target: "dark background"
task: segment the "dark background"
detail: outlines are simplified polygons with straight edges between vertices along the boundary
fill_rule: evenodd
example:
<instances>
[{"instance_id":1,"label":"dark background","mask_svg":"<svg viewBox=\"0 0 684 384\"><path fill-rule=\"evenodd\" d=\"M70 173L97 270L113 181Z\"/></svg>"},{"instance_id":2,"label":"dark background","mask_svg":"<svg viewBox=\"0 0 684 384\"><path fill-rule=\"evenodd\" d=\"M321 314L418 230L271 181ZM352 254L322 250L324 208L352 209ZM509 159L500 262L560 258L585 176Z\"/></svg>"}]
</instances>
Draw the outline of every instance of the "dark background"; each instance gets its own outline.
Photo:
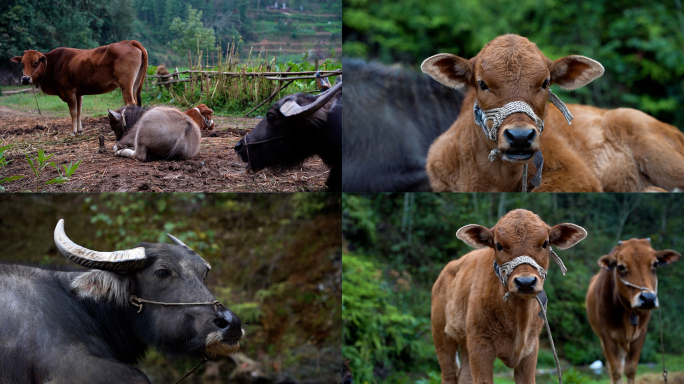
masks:
<instances>
[{"instance_id":1,"label":"dark background","mask_svg":"<svg viewBox=\"0 0 684 384\"><path fill-rule=\"evenodd\" d=\"M606 70L604 76L571 93L561 92L557 86L552 87L566 103L590 104L605 108L630 107L641 110L665 122L684 129L684 18L679 0L654 2L650 0L593 0L589 1L535 0L508 1L494 0L437 0L433 1L411 0L343 0L343 50L346 57L357 57L389 63L399 62L417 70L423 60L437 53L452 53L468 59L476 55L485 44L501 34L511 33L524 36L535 42L546 56L553 60L572 54L583 55L599 61Z\"/></svg>"},{"instance_id":2,"label":"dark background","mask_svg":"<svg viewBox=\"0 0 684 384\"><path fill-rule=\"evenodd\" d=\"M343 257L343 357L350 359L355 378L372 382L417 383L439 383L439 369L432 341L430 326L431 289L441 270L448 262L474 250L455 237L456 230L467 224L478 224L491 228L505 213L517 208L524 208L536 213L550 226L565 222L580 225L588 231L588 237L572 248L558 252L569 272L564 276L553 262L544 286L549 298L548 317L556 347L564 367L563 383L595 383L578 373L568 370L567 366L585 366L598 359L603 360L598 338L594 335L586 319L585 298L590 278L599 271L597 258L609 253L619 240L651 237L654 250L671 249L684 253L684 197L680 194L500 194L473 193L467 194L408 193L404 194L344 194L343 199L343 229L345 253ZM684 348L684 287L684 260L658 269L659 283L658 293L662 312L666 355L675 355L681 365ZM655 372L660 368L658 312L653 312L641 362L659 363L651 366ZM550 369L545 381L537 378L538 383L557 383L554 360L548 345L546 333L542 331L538 367ZM498 359L494 372L509 372ZM669 362L669 371L681 371L683 367ZM648 370L640 365L639 374Z\"/></svg>"},{"instance_id":3,"label":"dark background","mask_svg":"<svg viewBox=\"0 0 684 384\"><path fill-rule=\"evenodd\" d=\"M84 195L64 194L4 195L0 197L0 261L13 261L48 266L77 266L58 253L53 240L54 227L60 218L65 219L66 234L77 244L99 251L111 251L131 248L140 242L170 242L165 233L171 233L193 249L213 266L206 283L217 298L240 317L247 333L241 352L257 364L251 368L259 370L276 383L289 377L297 382L328 383L338 381L341 337L341 275L340 194L100 194ZM152 349L140 367L155 383L169 383L178 379L199 361L169 361ZM236 364L230 359L224 359L212 366L223 384ZM201 383L206 366L186 381Z\"/></svg>"}]
</instances>

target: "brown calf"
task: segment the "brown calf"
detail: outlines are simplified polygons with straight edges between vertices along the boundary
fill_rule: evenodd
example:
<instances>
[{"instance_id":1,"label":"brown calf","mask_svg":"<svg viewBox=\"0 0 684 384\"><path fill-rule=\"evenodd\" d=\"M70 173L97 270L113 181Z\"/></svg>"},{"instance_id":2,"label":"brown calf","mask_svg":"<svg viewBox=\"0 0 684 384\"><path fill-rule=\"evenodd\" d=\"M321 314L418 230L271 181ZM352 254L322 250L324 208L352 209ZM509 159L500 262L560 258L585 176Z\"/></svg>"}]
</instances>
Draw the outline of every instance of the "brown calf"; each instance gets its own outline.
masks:
<instances>
[{"instance_id":1,"label":"brown calf","mask_svg":"<svg viewBox=\"0 0 684 384\"><path fill-rule=\"evenodd\" d=\"M200 104L184 112L187 115L202 129L214 130L215 125L212 116L214 111L208 107L204 104Z\"/></svg>"},{"instance_id":2,"label":"brown calf","mask_svg":"<svg viewBox=\"0 0 684 384\"><path fill-rule=\"evenodd\" d=\"M622 191L640 191L652 185L669 190L684 187L684 134L674 127L633 109L605 110L587 106L572 105L564 116L559 109L567 108L550 90L550 84L557 84L567 90L576 89L601 76L604 70L598 62L583 56L569 56L553 61L545 57L535 44L521 36L503 35L488 43L475 58L468 60L449 54L439 54L426 59L421 66L423 71L441 83L452 88L471 87L456 122L434 142L429 151L427 169L434 191L489 191L496 192L532 190L539 192ZM523 186L523 171L526 164L530 167L527 182ZM549 100L559 107L548 108Z\"/></svg>"},{"instance_id":3,"label":"brown calf","mask_svg":"<svg viewBox=\"0 0 684 384\"><path fill-rule=\"evenodd\" d=\"M23 69L22 85L37 84L47 95L57 95L68 104L72 121L73 135L83 132L81 118L82 96L87 95L104 94L121 87L125 105L141 105L141 94L148 63L147 52L138 41L123 41L92 49L85 50L70 48L57 48L45 54L34 50L25 50L23 56L12 57L11 62L22 63Z\"/></svg>"},{"instance_id":4,"label":"brown calf","mask_svg":"<svg viewBox=\"0 0 684 384\"><path fill-rule=\"evenodd\" d=\"M672 250L655 251L651 246L650 239L631 239L619 243L609 254L599 258L598 265L602 268L600 272L592 277L586 297L586 309L590 325L600 340L603 353L605 357L612 384L622 384L623 366L628 384L633 384L642 347L644 343L651 314L650 310L658 307L656 266L667 265L680 259L682 255Z\"/></svg>"},{"instance_id":5,"label":"brown calf","mask_svg":"<svg viewBox=\"0 0 684 384\"><path fill-rule=\"evenodd\" d=\"M538 336L543 326L543 321L538 315L541 309L534 297L543 290L544 279L549 266L551 245L564 249L571 247L586 237L586 231L577 225L565 223L550 227L535 214L526 210L518 209L508 213L491 229L472 224L458 230L457 237L471 246L479 249L450 262L441 272L432 289L432 328L433 338L442 374L442 383L493 383L493 364L497 357L514 370L515 383L535 384L535 371L539 341ZM497 274L496 270L510 272Z\"/></svg>"}]
</instances>

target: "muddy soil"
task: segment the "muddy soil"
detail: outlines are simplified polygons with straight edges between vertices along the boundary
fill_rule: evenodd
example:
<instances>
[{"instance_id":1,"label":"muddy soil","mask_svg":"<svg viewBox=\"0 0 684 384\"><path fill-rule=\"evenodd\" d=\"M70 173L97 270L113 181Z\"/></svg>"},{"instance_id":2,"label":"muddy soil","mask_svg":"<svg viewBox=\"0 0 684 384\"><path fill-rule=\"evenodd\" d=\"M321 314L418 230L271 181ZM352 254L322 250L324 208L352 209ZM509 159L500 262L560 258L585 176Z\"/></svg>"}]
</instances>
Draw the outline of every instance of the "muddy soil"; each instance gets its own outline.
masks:
<instances>
[{"instance_id":1,"label":"muddy soil","mask_svg":"<svg viewBox=\"0 0 684 384\"><path fill-rule=\"evenodd\" d=\"M200 152L195 158L183 161L154 161L145 163L132 159L113 156L112 149L116 140L106 117L87 117L82 120L84 135L71 137L71 117L41 116L4 107L0 111L0 146L14 144L4 155L11 161L7 166L0 168L0 179L8 176L23 175L23 179L3 184L6 192L35 192L37 180L26 159L25 153L35 157L39 149L54 155L49 159L58 166L81 161L80 166L69 182L39 187L41 192L292 192L325 191L325 181L330 170L318 157L310 158L298 167L286 169L266 169L253 174L248 174L242 161L238 159L233 150L234 145L260 121L254 118L214 117L216 130L203 132ZM41 178L41 183L59 176L54 168L48 166ZM99 135L105 136L104 148L100 152Z\"/></svg>"}]
</instances>

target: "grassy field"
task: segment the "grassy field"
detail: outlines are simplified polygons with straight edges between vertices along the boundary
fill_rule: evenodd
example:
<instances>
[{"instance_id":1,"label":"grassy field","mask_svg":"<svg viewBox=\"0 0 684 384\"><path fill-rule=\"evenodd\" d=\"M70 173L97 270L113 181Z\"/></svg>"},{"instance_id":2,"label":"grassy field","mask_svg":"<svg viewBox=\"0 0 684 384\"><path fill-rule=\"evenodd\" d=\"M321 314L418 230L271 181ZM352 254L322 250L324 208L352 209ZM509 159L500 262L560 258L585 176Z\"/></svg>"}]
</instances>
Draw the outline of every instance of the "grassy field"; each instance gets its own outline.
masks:
<instances>
[{"instance_id":1,"label":"grassy field","mask_svg":"<svg viewBox=\"0 0 684 384\"><path fill-rule=\"evenodd\" d=\"M36 104L36 98L41 111L48 116L60 117L70 116L67 104L61 100L58 96L50 96L40 92L36 93L35 97L31 92L17 94L4 96L0 97L0 105L21 111L33 113L39 113ZM82 110L82 115L91 117L106 116L107 112L107 108L114 109L121 107L124 103L120 88L108 94L84 96ZM26 89L26 87L0 87L0 91Z\"/></svg>"}]
</instances>

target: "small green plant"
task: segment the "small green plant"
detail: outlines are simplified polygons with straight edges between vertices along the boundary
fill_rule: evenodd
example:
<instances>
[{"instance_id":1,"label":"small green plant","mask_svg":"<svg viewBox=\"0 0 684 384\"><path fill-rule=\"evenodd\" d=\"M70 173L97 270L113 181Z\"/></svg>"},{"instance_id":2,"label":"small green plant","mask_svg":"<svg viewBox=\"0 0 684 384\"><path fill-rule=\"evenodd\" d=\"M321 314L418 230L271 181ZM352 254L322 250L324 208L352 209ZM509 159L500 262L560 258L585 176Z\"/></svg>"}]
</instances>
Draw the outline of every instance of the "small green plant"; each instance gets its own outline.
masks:
<instances>
[{"instance_id":1,"label":"small green plant","mask_svg":"<svg viewBox=\"0 0 684 384\"><path fill-rule=\"evenodd\" d=\"M75 164L63 165L64 173L62 171L54 162L49 162L49 159L55 154L46 155L43 149L39 149L36 157L25 154L28 162L36 178L36 193L40 192L41 189L48 185L66 183L77 169L81 162L80 160ZM44 171L49 165L56 169L60 176L41 183L41 176L44 172Z\"/></svg>"},{"instance_id":2,"label":"small green plant","mask_svg":"<svg viewBox=\"0 0 684 384\"><path fill-rule=\"evenodd\" d=\"M5 150L6 150L12 146L13 145L8 145L0 147L0 168L4 167L10 163L10 161L5 158L4 155ZM5 190L4 186L1 184L23 178L25 176L21 175L17 175L19 176L8 176L1 179L0 180L0 192L4 192Z\"/></svg>"}]
</instances>

